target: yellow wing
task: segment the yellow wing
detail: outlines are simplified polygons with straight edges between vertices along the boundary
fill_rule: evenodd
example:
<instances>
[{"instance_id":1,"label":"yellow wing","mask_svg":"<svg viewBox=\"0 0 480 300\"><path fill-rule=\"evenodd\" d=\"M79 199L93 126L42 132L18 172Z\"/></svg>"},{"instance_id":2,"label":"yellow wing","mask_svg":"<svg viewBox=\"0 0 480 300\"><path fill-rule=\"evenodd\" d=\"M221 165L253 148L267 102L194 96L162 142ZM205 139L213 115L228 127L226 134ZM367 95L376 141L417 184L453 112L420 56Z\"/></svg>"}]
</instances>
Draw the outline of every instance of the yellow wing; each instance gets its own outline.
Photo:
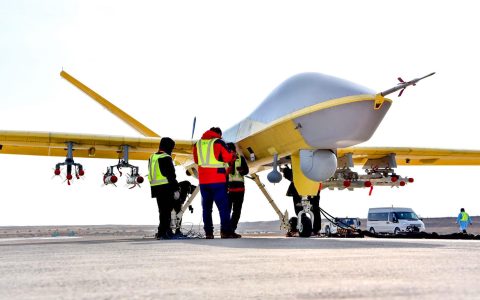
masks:
<instances>
[{"instance_id":1,"label":"yellow wing","mask_svg":"<svg viewBox=\"0 0 480 300\"><path fill-rule=\"evenodd\" d=\"M148 137L126 137L101 135L79 134L44 132L6 131L0 131L0 154L15 154L45 156L56 156L65 157L67 153L67 142L74 142L74 157L109 158L122 158L122 146L129 145L129 159L138 160L147 160L151 154L158 150L160 138ZM191 157L193 141L189 141L177 140L175 148L173 152L177 163L182 163Z\"/></svg>"},{"instance_id":2,"label":"yellow wing","mask_svg":"<svg viewBox=\"0 0 480 300\"><path fill-rule=\"evenodd\" d=\"M387 147L351 147L347 148L338 149L337 154L339 158L348 153L352 153L353 161L355 165L364 165L368 159L376 159L381 158L393 153L395 156L397 165L410 165L414 166L429 165L480 165L480 151L476 150L439 149L427 148Z\"/></svg>"}]
</instances>

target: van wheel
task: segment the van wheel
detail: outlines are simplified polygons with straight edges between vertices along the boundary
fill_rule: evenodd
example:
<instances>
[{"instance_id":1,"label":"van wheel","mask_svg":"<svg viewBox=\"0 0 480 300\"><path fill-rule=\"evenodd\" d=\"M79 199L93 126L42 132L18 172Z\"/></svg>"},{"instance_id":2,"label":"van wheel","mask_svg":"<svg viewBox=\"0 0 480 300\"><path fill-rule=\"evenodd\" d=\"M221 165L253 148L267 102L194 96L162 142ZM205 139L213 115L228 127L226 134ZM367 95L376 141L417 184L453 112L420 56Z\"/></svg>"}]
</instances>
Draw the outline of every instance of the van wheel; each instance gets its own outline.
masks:
<instances>
[{"instance_id":1,"label":"van wheel","mask_svg":"<svg viewBox=\"0 0 480 300\"><path fill-rule=\"evenodd\" d=\"M331 230L329 226L326 226L325 231L326 236L330 237L331 235Z\"/></svg>"},{"instance_id":2,"label":"van wheel","mask_svg":"<svg viewBox=\"0 0 480 300\"><path fill-rule=\"evenodd\" d=\"M374 235L376 234L375 229L372 227L370 227L369 232Z\"/></svg>"},{"instance_id":3,"label":"van wheel","mask_svg":"<svg viewBox=\"0 0 480 300\"><path fill-rule=\"evenodd\" d=\"M400 228L396 227L394 230L394 235L398 235L400 232Z\"/></svg>"},{"instance_id":4,"label":"van wheel","mask_svg":"<svg viewBox=\"0 0 480 300\"><path fill-rule=\"evenodd\" d=\"M306 217L302 217L301 219L302 225L303 226L302 231L299 232L300 237L310 237L312 232L312 222L310 218Z\"/></svg>"}]
</instances>

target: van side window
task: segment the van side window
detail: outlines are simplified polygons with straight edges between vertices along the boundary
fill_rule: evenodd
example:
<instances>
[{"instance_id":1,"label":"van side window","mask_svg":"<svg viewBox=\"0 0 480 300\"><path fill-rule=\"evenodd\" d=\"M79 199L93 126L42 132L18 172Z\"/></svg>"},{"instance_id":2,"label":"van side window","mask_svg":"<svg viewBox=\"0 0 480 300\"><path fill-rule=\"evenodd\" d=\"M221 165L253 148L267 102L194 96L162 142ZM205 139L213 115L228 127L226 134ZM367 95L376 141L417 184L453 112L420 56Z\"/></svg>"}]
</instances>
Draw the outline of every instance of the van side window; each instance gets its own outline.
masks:
<instances>
[{"instance_id":1,"label":"van side window","mask_svg":"<svg viewBox=\"0 0 480 300\"><path fill-rule=\"evenodd\" d=\"M368 216L368 220L371 221L388 221L388 214L387 212L385 213L369 213Z\"/></svg>"},{"instance_id":2,"label":"van side window","mask_svg":"<svg viewBox=\"0 0 480 300\"><path fill-rule=\"evenodd\" d=\"M397 220L397 216L395 212L391 212L389 217L390 221L394 221Z\"/></svg>"}]
</instances>

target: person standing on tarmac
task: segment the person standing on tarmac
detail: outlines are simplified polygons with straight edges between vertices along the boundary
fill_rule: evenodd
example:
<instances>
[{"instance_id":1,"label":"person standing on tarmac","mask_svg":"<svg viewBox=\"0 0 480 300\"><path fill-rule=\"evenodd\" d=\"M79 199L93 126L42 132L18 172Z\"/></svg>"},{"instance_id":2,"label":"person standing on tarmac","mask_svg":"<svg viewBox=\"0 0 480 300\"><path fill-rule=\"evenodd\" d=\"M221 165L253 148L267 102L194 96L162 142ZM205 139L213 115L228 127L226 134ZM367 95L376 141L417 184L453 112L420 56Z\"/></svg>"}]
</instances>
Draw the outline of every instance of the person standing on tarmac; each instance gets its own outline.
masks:
<instances>
[{"instance_id":1,"label":"person standing on tarmac","mask_svg":"<svg viewBox=\"0 0 480 300\"><path fill-rule=\"evenodd\" d=\"M230 212L227 191L227 175L226 164L233 164L236 158L235 153L230 152L222 138L222 131L217 127L212 127L204 133L199 141L194 145L193 150L194 160L198 167L198 173L200 188L202 198L203 218L205 234L207 239L214 239L212 215L213 203L215 202L219 212L221 224L221 238L239 238L240 236L232 231L230 219Z\"/></svg>"},{"instance_id":2,"label":"person standing on tarmac","mask_svg":"<svg viewBox=\"0 0 480 300\"><path fill-rule=\"evenodd\" d=\"M467 230L468 226L472 224L472 222L470 216L466 213L464 208L461 208L460 212L457 218L456 223L460 225L460 231L464 233L467 233Z\"/></svg>"},{"instance_id":3,"label":"person standing on tarmac","mask_svg":"<svg viewBox=\"0 0 480 300\"><path fill-rule=\"evenodd\" d=\"M245 190L244 180L244 176L249 173L249 169L246 161L244 157L236 152L236 148L234 143L226 143L229 150L235 153L236 159L234 163L229 167L228 194L230 209L232 211L231 218L231 224L232 232L235 232L240 218L242 206L243 205Z\"/></svg>"},{"instance_id":4,"label":"person standing on tarmac","mask_svg":"<svg viewBox=\"0 0 480 300\"><path fill-rule=\"evenodd\" d=\"M180 195L179 190L179 185L176 179L175 169L173 161L171 157L172 152L175 146L175 143L171 138L165 137L161 139L158 152L151 155L148 163L149 175L148 177L150 182L151 190L151 197L156 198L159 212L159 223L157 235L155 235L156 239L172 239L174 235L173 234L170 227L171 221L171 212L174 205L174 201L179 199Z\"/></svg>"}]
</instances>

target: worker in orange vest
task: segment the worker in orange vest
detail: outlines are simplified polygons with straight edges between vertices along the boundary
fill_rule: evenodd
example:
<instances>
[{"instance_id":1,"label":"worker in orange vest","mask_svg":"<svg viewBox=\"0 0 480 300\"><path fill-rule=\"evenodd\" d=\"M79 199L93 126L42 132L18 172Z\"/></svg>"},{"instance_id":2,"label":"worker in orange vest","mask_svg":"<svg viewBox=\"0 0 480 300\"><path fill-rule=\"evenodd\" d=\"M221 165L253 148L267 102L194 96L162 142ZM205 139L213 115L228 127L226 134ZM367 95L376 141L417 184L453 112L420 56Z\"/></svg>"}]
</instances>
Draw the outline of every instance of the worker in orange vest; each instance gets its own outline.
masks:
<instances>
[{"instance_id":1,"label":"worker in orange vest","mask_svg":"<svg viewBox=\"0 0 480 300\"><path fill-rule=\"evenodd\" d=\"M235 153L230 151L222 139L222 132L220 128L216 127L212 127L204 133L199 141L194 145L193 150L194 160L198 167L198 173L200 190L202 197L203 218L205 234L207 239L214 239L213 230L212 211L214 201L218 209L220 215L221 227L221 238L237 238L241 237L232 231L230 219L230 212L227 191L227 170L228 164L233 164L236 158Z\"/></svg>"}]
</instances>

